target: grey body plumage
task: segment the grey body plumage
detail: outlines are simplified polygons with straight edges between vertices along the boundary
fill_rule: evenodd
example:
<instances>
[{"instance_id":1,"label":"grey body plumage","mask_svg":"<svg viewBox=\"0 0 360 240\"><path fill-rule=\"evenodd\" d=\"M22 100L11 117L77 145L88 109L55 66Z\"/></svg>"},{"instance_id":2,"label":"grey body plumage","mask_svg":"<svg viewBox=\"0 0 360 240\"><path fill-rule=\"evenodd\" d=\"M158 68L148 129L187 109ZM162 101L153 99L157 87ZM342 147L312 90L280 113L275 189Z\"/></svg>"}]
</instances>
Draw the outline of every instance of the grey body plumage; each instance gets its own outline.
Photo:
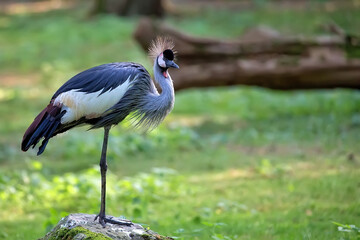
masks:
<instances>
[{"instance_id":1,"label":"grey body plumage","mask_svg":"<svg viewBox=\"0 0 360 240\"><path fill-rule=\"evenodd\" d=\"M172 79L168 73L168 67L179 68L174 62L173 44L167 39L157 39L150 48L150 54L154 60L154 78L161 88L161 95L157 90L147 70L140 64L129 62L104 64L81 72L69 80L56 91L47 107L36 117L25 133L21 145L21 150L26 151L31 147L35 147L42 138L42 143L37 154L42 154L46 147L49 139L74 127L86 124L90 125L90 129L99 128L104 128L104 138L100 162L101 178L101 205L100 212L95 219L99 218L99 222L105 227L106 222L129 225L129 222L119 222L105 216L106 176L107 165L106 160L107 145L110 128L124 120L130 114L135 127L143 128L147 130L152 129L159 125L170 112L174 105L174 91Z\"/></svg>"},{"instance_id":2,"label":"grey body plumage","mask_svg":"<svg viewBox=\"0 0 360 240\"><path fill-rule=\"evenodd\" d=\"M159 94L148 72L143 68L141 69L146 71L137 72L131 82L131 86L119 102L105 112L104 114L97 122L93 124L92 128L99 128L104 126L117 124L127 117L131 113L135 114L132 117L134 126L142 128L146 130L151 130L161 123L166 116L172 109L174 105L174 90L172 80L169 74L168 78L166 78L162 75L162 70L155 60L154 63L154 78L158 83L162 90L161 94Z\"/></svg>"}]
</instances>

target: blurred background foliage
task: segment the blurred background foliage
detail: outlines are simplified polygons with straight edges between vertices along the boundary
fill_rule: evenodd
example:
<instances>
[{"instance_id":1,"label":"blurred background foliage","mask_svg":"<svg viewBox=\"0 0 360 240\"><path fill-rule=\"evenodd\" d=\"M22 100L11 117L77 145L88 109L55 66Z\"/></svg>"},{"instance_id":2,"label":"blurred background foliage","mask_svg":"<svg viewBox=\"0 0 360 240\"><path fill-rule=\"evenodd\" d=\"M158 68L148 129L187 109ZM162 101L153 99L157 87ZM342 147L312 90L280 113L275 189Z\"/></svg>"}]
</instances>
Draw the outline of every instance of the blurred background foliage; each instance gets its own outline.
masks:
<instances>
[{"instance_id":1,"label":"blurred background foliage","mask_svg":"<svg viewBox=\"0 0 360 240\"><path fill-rule=\"evenodd\" d=\"M360 212L359 152L360 132L360 96L358 91L341 89L330 90L281 92L254 87L237 86L186 90L177 93L175 107L172 113L158 129L146 135L136 133L122 125L116 127L111 131L109 155L108 213L117 216L122 215L162 234L183 239L358 239L357 228L348 225L359 226ZM141 63L151 70L151 63L132 37L132 33L140 17L120 17L106 13L90 17L91 1L25 1L17 2L8 0L0 3L0 95L0 239L35 239L44 235L61 217L73 212L97 213L99 205L99 187L100 177L98 166L102 136L102 130L88 132L81 128L52 140L41 157L36 157L35 151L22 153L19 146L24 132L34 117L48 102L54 91L64 82L78 72L102 63L118 61L132 61ZM269 0L239 1L171 1L173 9L180 11L167 13L163 20L182 31L194 35L229 39L238 37L248 26L267 25L286 34L312 36L323 33L319 25L334 21L347 31L360 33L360 4L359 0L337 1L324 0L310 1L273 1Z\"/></svg>"}]
</instances>

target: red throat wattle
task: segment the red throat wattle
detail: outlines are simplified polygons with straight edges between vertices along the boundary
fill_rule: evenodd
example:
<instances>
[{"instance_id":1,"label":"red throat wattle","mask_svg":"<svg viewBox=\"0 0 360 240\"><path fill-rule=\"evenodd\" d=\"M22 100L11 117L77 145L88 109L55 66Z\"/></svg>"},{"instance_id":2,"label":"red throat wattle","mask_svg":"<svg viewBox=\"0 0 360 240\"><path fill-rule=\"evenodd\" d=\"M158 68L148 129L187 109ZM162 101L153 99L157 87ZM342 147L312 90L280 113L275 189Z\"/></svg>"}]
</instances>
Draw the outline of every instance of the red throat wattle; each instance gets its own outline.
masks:
<instances>
[{"instance_id":1,"label":"red throat wattle","mask_svg":"<svg viewBox=\"0 0 360 240\"><path fill-rule=\"evenodd\" d=\"M163 75L165 78L168 78L168 74L166 70L165 72L164 70Z\"/></svg>"}]
</instances>

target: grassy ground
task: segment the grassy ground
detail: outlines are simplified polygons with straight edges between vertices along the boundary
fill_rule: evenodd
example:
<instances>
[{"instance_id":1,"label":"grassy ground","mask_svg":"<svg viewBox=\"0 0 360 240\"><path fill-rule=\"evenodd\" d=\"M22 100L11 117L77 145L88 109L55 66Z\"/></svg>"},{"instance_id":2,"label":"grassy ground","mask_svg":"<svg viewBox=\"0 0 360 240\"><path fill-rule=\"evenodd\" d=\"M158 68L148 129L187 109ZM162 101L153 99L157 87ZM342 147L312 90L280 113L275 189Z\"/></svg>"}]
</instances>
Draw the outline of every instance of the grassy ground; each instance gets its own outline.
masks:
<instances>
[{"instance_id":1,"label":"grassy ground","mask_svg":"<svg viewBox=\"0 0 360 240\"><path fill-rule=\"evenodd\" d=\"M281 92L245 87L233 87L202 90L189 90L177 94L175 109L160 128L145 136L131 131L122 126L114 128L111 133L109 159L108 213L116 216L123 215L160 233L184 239L357 239L355 234L339 232L334 222L359 226L360 212L359 166L360 114L360 96L358 92L346 90ZM105 62L133 60L150 67L149 62L130 36L138 19L118 19L109 15L86 21L83 11L76 10L34 14L0 15L0 67L1 82L0 95L0 239L35 239L40 237L63 216L72 212L97 213L99 205L99 174L97 165L102 138L101 130L88 132L78 129L52 140L41 157L36 157L35 152L23 153L18 149L23 132L37 113L46 105L52 93L67 79L82 69ZM193 34L215 36L236 37L247 27L259 24L269 25L289 34L301 32L309 36L320 32L319 25L334 20L349 31L359 29L360 22L356 20L360 10L355 8L326 11L322 9L310 9L306 12L297 10L273 10L265 9L237 12L208 10L196 15L187 15L182 19L169 17L167 21Z\"/></svg>"}]
</instances>

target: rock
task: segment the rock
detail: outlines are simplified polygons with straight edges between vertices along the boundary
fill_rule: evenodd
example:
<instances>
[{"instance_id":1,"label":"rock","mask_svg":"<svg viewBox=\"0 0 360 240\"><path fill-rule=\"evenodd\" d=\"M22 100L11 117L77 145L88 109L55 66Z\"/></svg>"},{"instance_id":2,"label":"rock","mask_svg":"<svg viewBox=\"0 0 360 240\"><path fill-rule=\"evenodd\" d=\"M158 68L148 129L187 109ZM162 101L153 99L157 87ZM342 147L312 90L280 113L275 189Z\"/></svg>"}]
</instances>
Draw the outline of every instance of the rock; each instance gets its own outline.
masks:
<instances>
[{"instance_id":1,"label":"rock","mask_svg":"<svg viewBox=\"0 0 360 240\"><path fill-rule=\"evenodd\" d=\"M107 223L105 229L100 225L98 221L94 221L95 215L83 214L77 213L75 214L71 214L66 217L62 218L56 226L44 237L38 240L108 240L170 240L173 238L162 236L150 230L144 229L141 225L134 223L133 225L129 226ZM113 219L123 220L125 219L119 219L114 217Z\"/></svg>"}]
</instances>

